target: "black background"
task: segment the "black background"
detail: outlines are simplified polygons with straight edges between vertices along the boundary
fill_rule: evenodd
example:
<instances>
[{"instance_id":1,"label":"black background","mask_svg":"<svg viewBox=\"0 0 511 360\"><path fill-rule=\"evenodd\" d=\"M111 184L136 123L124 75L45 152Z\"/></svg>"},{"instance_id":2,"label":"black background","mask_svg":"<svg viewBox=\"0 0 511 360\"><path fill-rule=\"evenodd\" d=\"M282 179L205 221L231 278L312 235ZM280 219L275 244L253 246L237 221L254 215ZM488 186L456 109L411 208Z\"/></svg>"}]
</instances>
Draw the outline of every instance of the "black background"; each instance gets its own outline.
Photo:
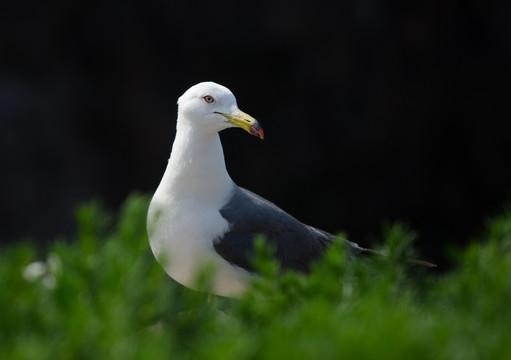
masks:
<instances>
[{"instance_id":1,"label":"black background","mask_svg":"<svg viewBox=\"0 0 511 360\"><path fill-rule=\"evenodd\" d=\"M426 257L441 262L446 244L463 244L480 234L487 218L503 211L511 196L510 146L511 42L510 2L502 1L386 1L382 0L330 1L141 1L95 1L10 2L2 5L0 28L0 212L2 241L13 241L28 237L42 242L74 232L73 210L77 204L94 197L103 199L108 208L116 209L131 191L154 192L163 173L173 141L177 98L192 84L211 79L232 89L241 109L256 117L266 130L264 142L239 130L229 129L222 134L228 169L236 182L268 198L304 222L332 232L346 231L353 240L366 245L379 237L382 221L405 220L422 235L417 246Z\"/></svg>"}]
</instances>

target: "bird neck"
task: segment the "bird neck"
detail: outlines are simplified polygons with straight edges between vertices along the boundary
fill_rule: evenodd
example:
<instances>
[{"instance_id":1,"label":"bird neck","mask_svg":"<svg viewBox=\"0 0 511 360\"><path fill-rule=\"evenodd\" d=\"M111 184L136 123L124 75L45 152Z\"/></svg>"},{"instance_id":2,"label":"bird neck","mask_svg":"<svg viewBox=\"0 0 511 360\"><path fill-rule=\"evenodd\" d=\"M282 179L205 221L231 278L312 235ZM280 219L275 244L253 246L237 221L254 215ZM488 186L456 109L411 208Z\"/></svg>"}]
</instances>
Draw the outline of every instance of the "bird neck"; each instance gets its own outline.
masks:
<instances>
[{"instance_id":1,"label":"bird neck","mask_svg":"<svg viewBox=\"0 0 511 360\"><path fill-rule=\"evenodd\" d=\"M182 198L195 198L210 199L216 202L222 202L228 195L232 191L233 183L226 169L223 151L218 133L207 133L188 126L178 126L174 143L166 172L163 179L172 195Z\"/></svg>"}]
</instances>

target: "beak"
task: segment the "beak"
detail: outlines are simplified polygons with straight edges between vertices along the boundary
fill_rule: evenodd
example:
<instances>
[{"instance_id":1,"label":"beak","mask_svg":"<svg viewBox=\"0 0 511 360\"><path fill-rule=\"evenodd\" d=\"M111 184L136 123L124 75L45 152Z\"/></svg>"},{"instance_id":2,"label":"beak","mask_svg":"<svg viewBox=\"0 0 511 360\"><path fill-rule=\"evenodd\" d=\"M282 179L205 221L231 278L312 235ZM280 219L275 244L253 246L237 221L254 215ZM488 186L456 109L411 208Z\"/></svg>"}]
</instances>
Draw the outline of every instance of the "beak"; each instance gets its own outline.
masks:
<instances>
[{"instance_id":1,"label":"beak","mask_svg":"<svg viewBox=\"0 0 511 360\"><path fill-rule=\"evenodd\" d=\"M249 115L241 111L240 110L238 115L232 115L218 112L218 114L222 115L227 118L229 123L243 129L252 135L256 136L261 139L264 139L264 132L262 128L256 119Z\"/></svg>"}]
</instances>

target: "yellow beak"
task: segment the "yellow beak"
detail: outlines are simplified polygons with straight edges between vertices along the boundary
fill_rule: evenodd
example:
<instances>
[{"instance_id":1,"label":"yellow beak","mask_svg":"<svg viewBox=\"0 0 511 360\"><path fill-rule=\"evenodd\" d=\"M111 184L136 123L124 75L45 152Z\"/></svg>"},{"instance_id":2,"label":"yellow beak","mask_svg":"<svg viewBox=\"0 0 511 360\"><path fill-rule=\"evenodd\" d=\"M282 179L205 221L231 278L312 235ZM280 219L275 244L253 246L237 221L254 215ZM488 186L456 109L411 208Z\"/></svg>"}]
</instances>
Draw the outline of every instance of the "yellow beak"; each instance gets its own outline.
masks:
<instances>
[{"instance_id":1,"label":"yellow beak","mask_svg":"<svg viewBox=\"0 0 511 360\"><path fill-rule=\"evenodd\" d=\"M256 136L261 139L264 139L264 132L262 128L256 119L249 115L241 111L240 110L238 115L234 115L222 113L219 113L228 119L228 122L243 129L252 135Z\"/></svg>"}]
</instances>

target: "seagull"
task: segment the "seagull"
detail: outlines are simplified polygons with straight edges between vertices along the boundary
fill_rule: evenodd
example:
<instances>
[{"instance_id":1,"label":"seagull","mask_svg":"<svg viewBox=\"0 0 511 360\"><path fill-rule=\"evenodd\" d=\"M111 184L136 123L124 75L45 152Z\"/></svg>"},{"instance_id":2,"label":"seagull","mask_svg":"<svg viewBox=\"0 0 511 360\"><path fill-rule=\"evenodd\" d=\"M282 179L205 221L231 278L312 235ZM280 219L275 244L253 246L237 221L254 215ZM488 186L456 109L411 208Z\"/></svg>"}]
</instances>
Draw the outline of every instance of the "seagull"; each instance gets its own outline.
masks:
<instances>
[{"instance_id":1,"label":"seagull","mask_svg":"<svg viewBox=\"0 0 511 360\"><path fill-rule=\"evenodd\" d=\"M312 263L320 258L337 237L327 232L302 223L271 202L252 192L236 185L227 172L219 132L227 128L238 127L263 140L264 132L258 121L238 108L236 98L228 88L213 82L201 82L188 89L178 100L178 112L175 138L166 170L149 206L147 222L150 246L155 257L172 279L189 288L227 297L240 297L246 291L255 272L251 262L255 240L262 235L275 249L275 257L283 270L289 269L306 273ZM352 253L375 252L344 239L345 244ZM201 271L212 269L207 289L202 288L198 281Z\"/></svg>"}]
</instances>

